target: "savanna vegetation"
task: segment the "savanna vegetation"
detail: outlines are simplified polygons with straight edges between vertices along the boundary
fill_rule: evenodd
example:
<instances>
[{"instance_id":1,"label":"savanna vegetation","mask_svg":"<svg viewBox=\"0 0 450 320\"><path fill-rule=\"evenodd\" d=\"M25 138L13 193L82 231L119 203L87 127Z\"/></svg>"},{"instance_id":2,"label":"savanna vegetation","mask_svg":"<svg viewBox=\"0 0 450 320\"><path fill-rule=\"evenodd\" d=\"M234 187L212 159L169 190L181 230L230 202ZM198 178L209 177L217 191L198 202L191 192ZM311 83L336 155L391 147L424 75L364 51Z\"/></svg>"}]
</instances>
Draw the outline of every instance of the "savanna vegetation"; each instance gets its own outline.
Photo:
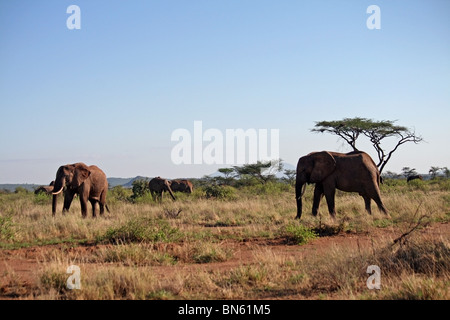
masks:
<instances>
[{"instance_id":1,"label":"savanna vegetation","mask_svg":"<svg viewBox=\"0 0 450 320\"><path fill-rule=\"evenodd\" d=\"M176 193L177 201L166 198L162 204L155 203L142 184L137 182L132 190L117 186L108 193L108 204L111 211L102 217L81 219L79 201L74 201L70 212L64 215L58 210L56 217L51 216L51 196L23 191L0 195L0 297L32 299L450 299L450 246L447 227L450 216L450 180L444 179L411 181L387 179L381 187L383 200L389 211L389 217L375 210L371 217L365 212L363 199L356 194L337 192L336 199L337 219L332 221L327 212L326 203L322 203L318 217L311 216L313 188L308 186L304 198L304 213L300 221L294 219L296 210L293 186L289 182L266 181L233 185L197 181L193 194ZM381 290L369 290L366 285L368 265L378 265L381 270ZM67 290L67 268L76 264L81 270L81 289Z\"/></svg>"}]
</instances>

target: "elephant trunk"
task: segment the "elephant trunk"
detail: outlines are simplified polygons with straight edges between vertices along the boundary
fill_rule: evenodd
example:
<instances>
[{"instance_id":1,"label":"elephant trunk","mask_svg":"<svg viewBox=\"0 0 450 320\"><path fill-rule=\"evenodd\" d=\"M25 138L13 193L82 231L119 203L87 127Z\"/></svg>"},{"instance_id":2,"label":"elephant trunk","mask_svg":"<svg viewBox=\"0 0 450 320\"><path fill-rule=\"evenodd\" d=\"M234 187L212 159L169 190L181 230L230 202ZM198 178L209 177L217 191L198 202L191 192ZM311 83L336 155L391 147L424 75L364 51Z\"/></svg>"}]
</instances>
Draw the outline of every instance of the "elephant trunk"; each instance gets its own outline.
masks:
<instances>
[{"instance_id":1,"label":"elephant trunk","mask_svg":"<svg viewBox=\"0 0 450 320\"><path fill-rule=\"evenodd\" d=\"M57 179L54 184L52 193L53 195L57 195L62 192L63 189L65 185L65 181L64 177Z\"/></svg>"},{"instance_id":2,"label":"elephant trunk","mask_svg":"<svg viewBox=\"0 0 450 320\"><path fill-rule=\"evenodd\" d=\"M59 194L62 192L65 185L65 181L64 177L60 178L57 178L55 182L54 183L52 194L53 194L52 207L52 215L54 216L56 212L57 202L58 193Z\"/></svg>"},{"instance_id":3,"label":"elephant trunk","mask_svg":"<svg viewBox=\"0 0 450 320\"><path fill-rule=\"evenodd\" d=\"M56 212L57 203L57 199L58 195L57 194L53 194L52 207L52 215L55 216Z\"/></svg>"},{"instance_id":4,"label":"elephant trunk","mask_svg":"<svg viewBox=\"0 0 450 320\"><path fill-rule=\"evenodd\" d=\"M167 189L173 200L175 201L176 199L174 196L174 195L169 185L167 188Z\"/></svg>"}]
</instances>

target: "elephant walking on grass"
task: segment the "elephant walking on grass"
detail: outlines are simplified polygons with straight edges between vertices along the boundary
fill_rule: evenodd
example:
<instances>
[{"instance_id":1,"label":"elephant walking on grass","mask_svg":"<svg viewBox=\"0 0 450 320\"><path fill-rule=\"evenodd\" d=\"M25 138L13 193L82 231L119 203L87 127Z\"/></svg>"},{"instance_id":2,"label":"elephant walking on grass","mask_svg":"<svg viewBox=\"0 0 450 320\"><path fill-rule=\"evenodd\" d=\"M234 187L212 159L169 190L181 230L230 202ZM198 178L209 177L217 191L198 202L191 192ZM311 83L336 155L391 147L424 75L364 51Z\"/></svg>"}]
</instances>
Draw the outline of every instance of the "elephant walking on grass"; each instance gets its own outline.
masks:
<instances>
[{"instance_id":1,"label":"elephant walking on grass","mask_svg":"<svg viewBox=\"0 0 450 320\"><path fill-rule=\"evenodd\" d=\"M163 193L167 191L171 196L174 201L176 200L171 188L170 183L169 181L160 177L156 177L152 179L151 179L149 183L149 188L151 193L154 200L155 202L159 197L159 201L162 202L163 197Z\"/></svg>"},{"instance_id":2,"label":"elephant walking on grass","mask_svg":"<svg viewBox=\"0 0 450 320\"><path fill-rule=\"evenodd\" d=\"M177 192L193 193L193 185L191 181L184 179L180 180L172 180L171 179L170 184L172 191Z\"/></svg>"},{"instance_id":3,"label":"elephant walking on grass","mask_svg":"<svg viewBox=\"0 0 450 320\"><path fill-rule=\"evenodd\" d=\"M407 182L409 183L411 181L416 179L423 180L423 177L420 175L412 175L407 177Z\"/></svg>"},{"instance_id":4,"label":"elephant walking on grass","mask_svg":"<svg viewBox=\"0 0 450 320\"><path fill-rule=\"evenodd\" d=\"M321 151L323 152L314 152L300 158L297 165L296 188L297 215L296 218L300 219L302 212L302 197L306 183L315 183L312 211L312 215L316 216L318 211L321 198L325 195L330 215L334 218L336 214L335 209L335 193L336 189L348 192L357 192L364 198L366 211L371 215L371 198L375 201L378 207L383 213L387 214L387 211L382 202L379 189L380 177L379 170L371 158L367 153L356 151L345 154L333 152Z\"/></svg>"},{"instance_id":5,"label":"elephant walking on grass","mask_svg":"<svg viewBox=\"0 0 450 320\"><path fill-rule=\"evenodd\" d=\"M100 211L100 215L103 215L105 207L109 213L109 209L106 204L106 197L108 189L108 183L105 173L95 165L89 166L83 163L76 163L62 166L57 170L53 193L52 215L55 216L57 203L57 197L63 190L66 187L64 194L64 202L63 213L69 210L73 199L76 194L78 194L80 199L82 216L85 218L87 214L87 202L91 202L93 218L97 214L96 203L99 203Z\"/></svg>"}]
</instances>

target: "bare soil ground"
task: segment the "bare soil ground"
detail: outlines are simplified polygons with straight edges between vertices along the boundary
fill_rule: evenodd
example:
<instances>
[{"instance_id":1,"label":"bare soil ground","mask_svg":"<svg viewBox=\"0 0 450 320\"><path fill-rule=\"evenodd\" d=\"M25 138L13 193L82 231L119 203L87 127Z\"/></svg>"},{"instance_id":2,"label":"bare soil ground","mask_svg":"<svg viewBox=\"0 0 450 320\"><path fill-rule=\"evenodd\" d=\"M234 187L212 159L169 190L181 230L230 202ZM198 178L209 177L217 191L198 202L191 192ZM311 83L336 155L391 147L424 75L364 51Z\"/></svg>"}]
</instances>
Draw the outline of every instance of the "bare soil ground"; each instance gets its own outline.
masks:
<instances>
[{"instance_id":1,"label":"bare soil ground","mask_svg":"<svg viewBox=\"0 0 450 320\"><path fill-rule=\"evenodd\" d=\"M324 255L334 249L351 248L368 248L381 239L389 239L393 240L402 235L404 230L389 228L378 228L369 233L346 233L342 232L336 235L320 237L304 245L297 245L286 243L285 239L276 239L272 240L262 239L253 239L245 241L227 240L221 244L226 248L230 248L234 253L232 257L223 262L200 263L177 263L173 265L153 266L149 267L152 273L160 277L161 281L172 281L173 277L200 271L223 271L230 270L239 266L257 263L254 252L261 249L270 250L278 255L283 255L297 259L306 259L310 257ZM0 282L0 299L13 299L27 297L38 284L39 271L42 270L49 252L56 249L64 249L80 257L92 255L96 251L108 245L78 245L70 246L60 244L54 245L37 246L12 250L0 250L0 275L4 278ZM419 232L433 238L443 237L448 240L450 233L450 223L434 223ZM281 299L297 299L301 297L296 294L282 296ZM4 276L13 274L14 281L9 280L6 286ZM277 297L264 296L260 298L270 299L281 298ZM180 244L163 244L175 246Z\"/></svg>"}]
</instances>

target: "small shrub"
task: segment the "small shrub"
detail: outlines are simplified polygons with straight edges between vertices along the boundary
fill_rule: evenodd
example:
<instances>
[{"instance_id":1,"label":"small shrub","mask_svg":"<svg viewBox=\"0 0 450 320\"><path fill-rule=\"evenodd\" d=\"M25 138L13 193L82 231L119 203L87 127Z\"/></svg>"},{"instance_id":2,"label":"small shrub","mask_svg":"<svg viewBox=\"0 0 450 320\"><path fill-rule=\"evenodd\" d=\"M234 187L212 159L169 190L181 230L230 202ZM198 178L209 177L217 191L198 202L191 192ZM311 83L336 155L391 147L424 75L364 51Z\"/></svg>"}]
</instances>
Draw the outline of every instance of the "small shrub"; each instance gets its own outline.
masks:
<instances>
[{"instance_id":1,"label":"small shrub","mask_svg":"<svg viewBox=\"0 0 450 320\"><path fill-rule=\"evenodd\" d=\"M16 187L15 192L17 194L28 194L29 192L26 188L19 186L20 187Z\"/></svg>"},{"instance_id":2,"label":"small shrub","mask_svg":"<svg viewBox=\"0 0 450 320\"><path fill-rule=\"evenodd\" d=\"M419 274L433 275L450 274L450 246L445 241L431 241L415 240L413 241L407 241L405 245L401 245L398 249L393 251L389 248L385 248L376 253L377 264L383 267L383 271L390 275L400 275L404 272Z\"/></svg>"},{"instance_id":3,"label":"small shrub","mask_svg":"<svg viewBox=\"0 0 450 320\"><path fill-rule=\"evenodd\" d=\"M429 187L429 185L425 182L421 180L417 179L415 180L411 180L408 184L410 190L415 190L428 191Z\"/></svg>"},{"instance_id":4,"label":"small shrub","mask_svg":"<svg viewBox=\"0 0 450 320\"><path fill-rule=\"evenodd\" d=\"M52 201L52 195L47 194L43 192L39 192L39 193L35 195L34 199L34 203L38 205L51 205Z\"/></svg>"},{"instance_id":5,"label":"small shrub","mask_svg":"<svg viewBox=\"0 0 450 320\"><path fill-rule=\"evenodd\" d=\"M253 286L267 282L269 276L269 272L264 265L249 265L245 266L241 266L235 269L231 270L229 277L227 280L227 285L234 284L247 285Z\"/></svg>"},{"instance_id":6,"label":"small shrub","mask_svg":"<svg viewBox=\"0 0 450 320\"><path fill-rule=\"evenodd\" d=\"M202 244L195 247L192 257L195 263L199 263L222 262L227 260L231 256L231 252L224 249L217 245Z\"/></svg>"},{"instance_id":7,"label":"small shrub","mask_svg":"<svg viewBox=\"0 0 450 320\"><path fill-rule=\"evenodd\" d=\"M293 242L300 245L305 244L314 239L317 238L317 233L312 230L309 228L301 224L291 223L289 224L283 228L282 232L282 236L284 236L289 242Z\"/></svg>"},{"instance_id":8,"label":"small shrub","mask_svg":"<svg viewBox=\"0 0 450 320\"><path fill-rule=\"evenodd\" d=\"M144 194L138 197L131 197L132 202L136 204L142 204L155 203L155 202L150 192L148 191L147 190Z\"/></svg>"},{"instance_id":9,"label":"small shrub","mask_svg":"<svg viewBox=\"0 0 450 320\"><path fill-rule=\"evenodd\" d=\"M49 270L45 270L41 275L40 278L40 282L41 286L44 290L48 291L53 288L57 292L61 294L65 293L67 291L66 284L68 276L68 275L62 272L57 272Z\"/></svg>"},{"instance_id":10,"label":"small shrub","mask_svg":"<svg viewBox=\"0 0 450 320\"><path fill-rule=\"evenodd\" d=\"M446 179L441 181L440 180L439 186L439 190L442 191L450 191L450 179Z\"/></svg>"},{"instance_id":11,"label":"small shrub","mask_svg":"<svg viewBox=\"0 0 450 320\"><path fill-rule=\"evenodd\" d=\"M192 198L195 199L199 199L204 198L206 197L206 193L203 187L197 187L199 188L195 188L191 195Z\"/></svg>"},{"instance_id":12,"label":"small shrub","mask_svg":"<svg viewBox=\"0 0 450 320\"><path fill-rule=\"evenodd\" d=\"M205 192L206 198L215 198L225 200L233 200L237 199L236 189L234 187L228 186L220 186L212 185L204 188Z\"/></svg>"},{"instance_id":13,"label":"small shrub","mask_svg":"<svg viewBox=\"0 0 450 320\"><path fill-rule=\"evenodd\" d=\"M132 195L132 190L124 188L123 186L115 186L115 187L108 191L108 202L115 201L119 201L128 202Z\"/></svg>"},{"instance_id":14,"label":"small shrub","mask_svg":"<svg viewBox=\"0 0 450 320\"><path fill-rule=\"evenodd\" d=\"M139 198L141 198L149 194L150 192L149 187L149 183L147 180L143 179L138 179L132 182L132 192L131 199L134 201Z\"/></svg>"}]
</instances>

